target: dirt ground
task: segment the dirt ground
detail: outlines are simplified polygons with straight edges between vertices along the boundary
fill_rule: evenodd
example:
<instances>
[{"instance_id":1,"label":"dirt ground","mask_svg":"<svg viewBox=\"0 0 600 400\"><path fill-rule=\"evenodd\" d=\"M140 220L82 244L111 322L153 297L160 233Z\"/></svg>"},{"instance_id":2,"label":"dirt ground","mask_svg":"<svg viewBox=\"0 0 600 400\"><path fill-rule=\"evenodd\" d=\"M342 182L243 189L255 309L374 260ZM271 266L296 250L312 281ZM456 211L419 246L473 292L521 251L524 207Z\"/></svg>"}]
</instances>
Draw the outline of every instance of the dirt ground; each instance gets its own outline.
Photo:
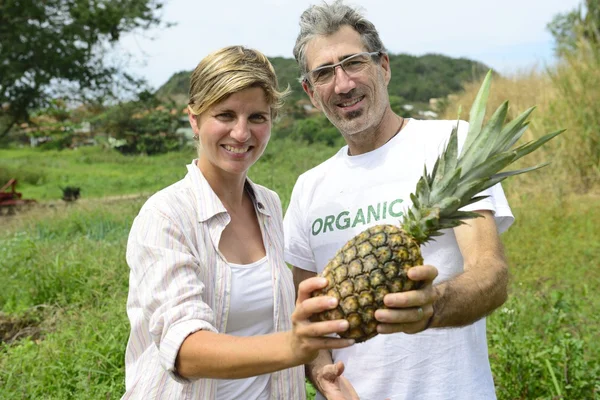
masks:
<instances>
[{"instance_id":1,"label":"dirt ground","mask_svg":"<svg viewBox=\"0 0 600 400\"><path fill-rule=\"evenodd\" d=\"M39 321L29 317L25 317L19 318L1 313L0 314L0 344L5 343L10 344L16 341L29 337L34 340L37 340L41 338L41 330L39 327Z\"/></svg>"}]
</instances>

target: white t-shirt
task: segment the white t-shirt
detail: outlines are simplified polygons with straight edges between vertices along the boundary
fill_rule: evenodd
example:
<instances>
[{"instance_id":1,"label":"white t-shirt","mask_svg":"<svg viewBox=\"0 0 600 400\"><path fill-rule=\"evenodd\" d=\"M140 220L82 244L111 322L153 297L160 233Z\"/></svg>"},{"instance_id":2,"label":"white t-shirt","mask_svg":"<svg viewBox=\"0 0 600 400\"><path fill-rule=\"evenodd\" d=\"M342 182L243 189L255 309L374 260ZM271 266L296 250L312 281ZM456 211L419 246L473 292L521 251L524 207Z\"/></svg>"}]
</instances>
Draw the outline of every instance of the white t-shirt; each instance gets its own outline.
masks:
<instances>
[{"instance_id":1,"label":"white t-shirt","mask_svg":"<svg viewBox=\"0 0 600 400\"><path fill-rule=\"evenodd\" d=\"M232 283L229 312L227 318L226 334L238 336L245 336L266 335L274 332L273 315L274 310L273 303L273 293L271 268L266 257L253 263L245 265L230 263ZM217 395L218 400L268 400L270 392L270 374L265 374L242 379L226 379L218 380Z\"/></svg>"},{"instance_id":2,"label":"white t-shirt","mask_svg":"<svg viewBox=\"0 0 600 400\"><path fill-rule=\"evenodd\" d=\"M410 196L423 172L424 162L430 172L437 157L444 149L455 121L430 121L410 120L403 130L382 147L363 155L349 156L347 145L327 161L300 176L293 190L291 201L284 219L285 258L288 263L306 270L320 273L328 262L347 241L368 227L380 224L398 224L403 214L412 204ZM362 400L403 399L495 399L495 392L488 359L485 318L467 327L448 329L432 329L413 335L402 334L380 335L366 342L333 352L333 361L343 361L346 367L344 374L353 385ZM435 265L439 271L435 284L451 278L463 272L463 260L452 230L445 230L444 235L421 247L425 264ZM464 208L464 210L492 210L500 233L505 231L514 220L502 189L499 184L481 193L490 197ZM459 124L459 149L465 141L468 124L462 120Z\"/></svg>"}]
</instances>

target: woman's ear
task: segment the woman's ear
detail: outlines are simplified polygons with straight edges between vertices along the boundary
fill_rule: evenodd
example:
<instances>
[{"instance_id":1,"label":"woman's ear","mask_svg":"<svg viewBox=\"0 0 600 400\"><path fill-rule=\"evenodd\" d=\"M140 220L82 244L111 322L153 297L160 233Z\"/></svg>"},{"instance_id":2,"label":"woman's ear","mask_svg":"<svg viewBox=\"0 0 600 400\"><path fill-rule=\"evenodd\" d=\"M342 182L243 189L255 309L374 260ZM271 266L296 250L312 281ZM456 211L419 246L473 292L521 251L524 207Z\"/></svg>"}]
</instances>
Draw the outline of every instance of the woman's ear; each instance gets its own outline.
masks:
<instances>
[{"instance_id":1,"label":"woman's ear","mask_svg":"<svg viewBox=\"0 0 600 400\"><path fill-rule=\"evenodd\" d=\"M194 115L188 107L188 119L191 127L195 135L198 135L198 125L196 115Z\"/></svg>"}]
</instances>

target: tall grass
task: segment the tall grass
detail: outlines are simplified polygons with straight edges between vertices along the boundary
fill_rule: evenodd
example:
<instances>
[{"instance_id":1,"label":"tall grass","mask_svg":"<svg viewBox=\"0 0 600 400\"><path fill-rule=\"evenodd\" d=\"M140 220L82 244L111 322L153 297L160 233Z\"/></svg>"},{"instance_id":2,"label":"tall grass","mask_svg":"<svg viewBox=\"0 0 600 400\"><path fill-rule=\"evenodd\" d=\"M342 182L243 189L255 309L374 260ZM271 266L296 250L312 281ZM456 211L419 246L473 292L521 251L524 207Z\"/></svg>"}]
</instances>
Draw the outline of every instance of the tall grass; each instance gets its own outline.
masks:
<instances>
[{"instance_id":1,"label":"tall grass","mask_svg":"<svg viewBox=\"0 0 600 400\"><path fill-rule=\"evenodd\" d=\"M123 306L127 293L127 267L124 261L125 243L132 218L140 204L128 202L108 207L99 203L52 209L40 209L18 218L12 218L0 235L0 277L0 316L9 315L16 320L24 317L39 330L39 334L13 344L0 342L0 399L118 399L123 391L123 350L128 336L127 321Z\"/></svg>"},{"instance_id":2,"label":"tall grass","mask_svg":"<svg viewBox=\"0 0 600 400\"><path fill-rule=\"evenodd\" d=\"M596 267L600 256L600 233L598 229L600 204L595 196L572 196L560 202L548 202L544 196L539 195L514 208L517 223L503 236L511 270L510 300L488 319L489 348L492 367L499 399L533 399L544 398L589 399L600 398L600 348L595 339L600 329L600 319L596 311L600 305L600 270Z\"/></svg>"},{"instance_id":3,"label":"tall grass","mask_svg":"<svg viewBox=\"0 0 600 400\"><path fill-rule=\"evenodd\" d=\"M560 63L555 70L550 70L549 74L558 94L557 100L552 103L550 111L556 118L564 122L566 127L572 127L577 130L577 135L570 135L570 142L566 149L565 166L570 175L576 179L576 188L582 191L587 191L595 187L600 180L600 48L595 48L585 41L579 41L578 45L576 50L564 54Z\"/></svg>"},{"instance_id":4,"label":"tall grass","mask_svg":"<svg viewBox=\"0 0 600 400\"><path fill-rule=\"evenodd\" d=\"M530 107L537 106L530 119L530 128L521 139L522 143L538 138L545 134L566 127L566 132L534 153L517 162L517 166L533 165L548 161L552 162L551 166L530 174L521 175L511 179L508 184L509 189L522 193L543 191L550 194L560 196L567 192L585 193L597 190L600 183L600 51L582 43L578 51L563 55L557 65L542 71L533 68L528 71L521 71L509 76L496 76L493 80L487 111L489 117L505 100L510 99L508 119L512 119ZM458 114L458 108L462 107L461 119L467 119L470 107L480 86L480 81L466 85L463 92L454 97L444 112L443 118L455 119Z\"/></svg>"}]
</instances>

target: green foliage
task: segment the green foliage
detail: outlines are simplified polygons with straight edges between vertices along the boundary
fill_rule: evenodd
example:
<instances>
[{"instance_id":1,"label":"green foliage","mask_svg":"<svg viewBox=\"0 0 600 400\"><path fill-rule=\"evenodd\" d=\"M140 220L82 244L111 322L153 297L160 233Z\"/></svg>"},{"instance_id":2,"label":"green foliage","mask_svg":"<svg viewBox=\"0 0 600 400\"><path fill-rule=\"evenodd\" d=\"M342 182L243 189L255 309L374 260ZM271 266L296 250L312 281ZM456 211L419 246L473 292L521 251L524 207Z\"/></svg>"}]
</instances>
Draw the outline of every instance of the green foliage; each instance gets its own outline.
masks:
<instances>
[{"instance_id":1,"label":"green foliage","mask_svg":"<svg viewBox=\"0 0 600 400\"><path fill-rule=\"evenodd\" d=\"M577 50L580 41L583 40L596 47L600 44L600 0L583 0L584 7L579 7L566 13L557 14L547 26L547 28L553 36L556 42L556 52L561 55Z\"/></svg>"},{"instance_id":2,"label":"green foliage","mask_svg":"<svg viewBox=\"0 0 600 400\"><path fill-rule=\"evenodd\" d=\"M571 50L575 47L578 39L577 29L576 27L581 21L580 11L579 9L573 10L567 13L556 15L550 23L548 23L547 28L555 39L555 51L558 53Z\"/></svg>"},{"instance_id":3,"label":"green foliage","mask_svg":"<svg viewBox=\"0 0 600 400\"><path fill-rule=\"evenodd\" d=\"M117 42L123 33L159 25L157 13L164 3L159 0L107 0L99 2L72 0L3 0L0 4L0 105L0 119L3 125L0 129L0 137L4 136L15 123L28 121L30 110L46 106L53 93L64 91L74 96L104 96L113 92L117 86L120 91L128 86L135 87L140 83L120 71L116 66L108 64L104 56L107 45Z\"/></svg>"},{"instance_id":4,"label":"green foliage","mask_svg":"<svg viewBox=\"0 0 600 400\"><path fill-rule=\"evenodd\" d=\"M457 59L441 55L431 54L420 56L413 56L405 54L390 54L390 60L392 75L388 90L390 94L404 98L407 102L428 102L430 98L440 98L457 91L461 90L464 82L476 80L490 69L481 63L463 58ZM280 87L284 88L288 86L293 90L287 101L286 110L300 100L306 100L307 98L298 79L300 75L299 69L295 60L291 58L274 57L270 59L277 74ZM182 96L187 94L191 72L181 72L174 74L156 93L161 98L167 97L174 98L178 95Z\"/></svg>"},{"instance_id":5,"label":"green foliage","mask_svg":"<svg viewBox=\"0 0 600 400\"><path fill-rule=\"evenodd\" d=\"M330 146L339 148L345 144L344 140L339 132L329 121L323 114L319 113L312 117L295 121L292 129L291 136L296 140L301 140L307 142L308 144L317 143L322 143Z\"/></svg>"},{"instance_id":6,"label":"green foliage","mask_svg":"<svg viewBox=\"0 0 600 400\"><path fill-rule=\"evenodd\" d=\"M144 154L151 155L164 153L179 149L184 143L182 136L176 132L180 124L181 114L173 103L163 104L152 94L148 92L142 92L138 100L120 104L109 108L93 120L97 129L105 133L115 140L114 147L124 154Z\"/></svg>"},{"instance_id":7,"label":"green foliage","mask_svg":"<svg viewBox=\"0 0 600 400\"><path fill-rule=\"evenodd\" d=\"M155 93L158 98L168 101L173 101L180 105L187 104L190 82L190 71L181 71L172 75L167 82L162 85Z\"/></svg>"},{"instance_id":8,"label":"green foliage","mask_svg":"<svg viewBox=\"0 0 600 400\"><path fill-rule=\"evenodd\" d=\"M44 140L38 145L41 149L52 150L50 149L58 150L70 147L73 143L76 134L76 130L80 127L80 122L72 111L68 109L66 102L61 99L51 99L46 107L34 111L30 116L29 123L24 123L19 131L27 138L35 140L37 139Z\"/></svg>"},{"instance_id":9,"label":"green foliage","mask_svg":"<svg viewBox=\"0 0 600 400\"><path fill-rule=\"evenodd\" d=\"M427 102L432 98L443 98L450 94L462 90L464 82L476 81L490 69L484 64L463 58L453 58L437 54L429 54L418 57L406 54L390 55L390 64L392 72L392 78L388 86L388 92L392 95L400 96L410 102Z\"/></svg>"}]
</instances>

